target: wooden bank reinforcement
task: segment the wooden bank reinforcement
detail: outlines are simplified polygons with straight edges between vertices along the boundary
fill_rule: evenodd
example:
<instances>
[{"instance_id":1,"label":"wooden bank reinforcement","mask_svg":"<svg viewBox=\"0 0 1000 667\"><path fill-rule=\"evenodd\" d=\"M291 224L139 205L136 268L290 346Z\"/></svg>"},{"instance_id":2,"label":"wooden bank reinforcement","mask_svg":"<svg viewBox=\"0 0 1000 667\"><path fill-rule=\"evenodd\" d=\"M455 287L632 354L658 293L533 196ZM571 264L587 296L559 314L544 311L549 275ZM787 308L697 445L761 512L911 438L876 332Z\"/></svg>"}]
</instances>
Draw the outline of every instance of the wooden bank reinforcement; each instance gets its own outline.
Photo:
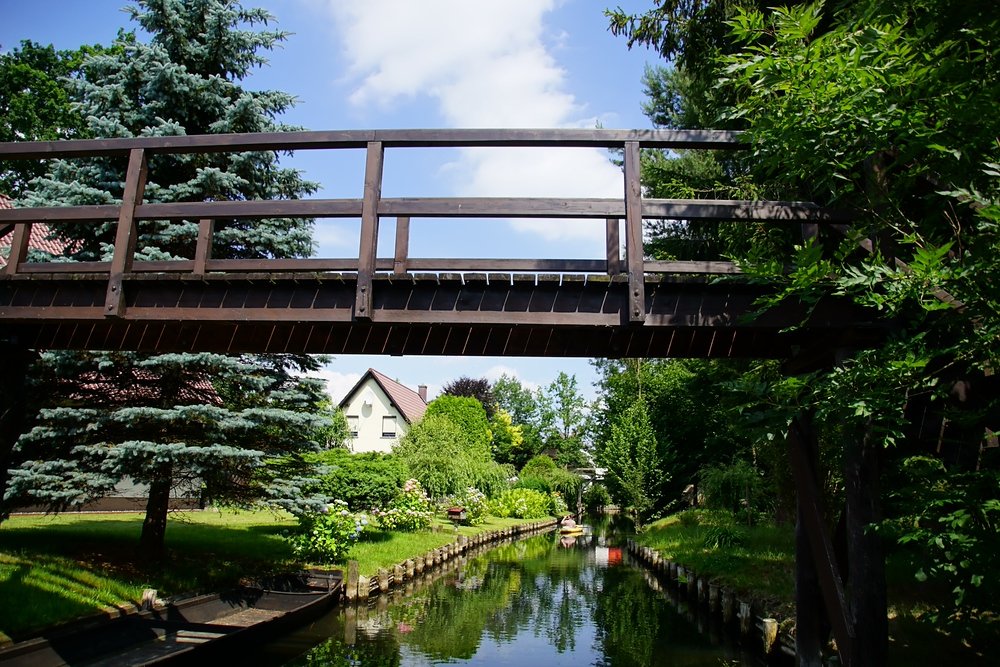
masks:
<instances>
[{"instance_id":1,"label":"wooden bank reinforcement","mask_svg":"<svg viewBox=\"0 0 1000 667\"><path fill-rule=\"evenodd\" d=\"M711 581L707 578L664 557L655 549L637 544L634 540L627 540L627 551L637 561L643 564L651 575L649 582L656 590L661 590L661 582L665 582L673 596L682 605L688 605L687 610L703 634L707 629L710 635L720 632L737 639L743 648L762 653L769 663L791 663L795 657L794 638L785 633L780 633L780 620L759 615L753 604L740 599L734 591Z\"/></svg>"}]
</instances>

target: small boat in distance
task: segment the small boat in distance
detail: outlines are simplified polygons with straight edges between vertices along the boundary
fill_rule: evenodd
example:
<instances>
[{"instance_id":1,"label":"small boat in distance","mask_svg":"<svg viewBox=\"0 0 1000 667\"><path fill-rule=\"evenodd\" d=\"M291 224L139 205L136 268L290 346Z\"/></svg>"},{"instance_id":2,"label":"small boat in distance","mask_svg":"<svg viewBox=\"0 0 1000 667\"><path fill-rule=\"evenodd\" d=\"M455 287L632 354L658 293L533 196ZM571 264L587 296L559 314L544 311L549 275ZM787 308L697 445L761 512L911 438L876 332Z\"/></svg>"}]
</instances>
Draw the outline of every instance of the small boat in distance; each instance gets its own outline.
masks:
<instances>
[{"instance_id":1,"label":"small boat in distance","mask_svg":"<svg viewBox=\"0 0 1000 667\"><path fill-rule=\"evenodd\" d=\"M563 535L579 535L583 534L585 530L585 526L576 523L572 516L567 515L560 522L559 532Z\"/></svg>"}]
</instances>

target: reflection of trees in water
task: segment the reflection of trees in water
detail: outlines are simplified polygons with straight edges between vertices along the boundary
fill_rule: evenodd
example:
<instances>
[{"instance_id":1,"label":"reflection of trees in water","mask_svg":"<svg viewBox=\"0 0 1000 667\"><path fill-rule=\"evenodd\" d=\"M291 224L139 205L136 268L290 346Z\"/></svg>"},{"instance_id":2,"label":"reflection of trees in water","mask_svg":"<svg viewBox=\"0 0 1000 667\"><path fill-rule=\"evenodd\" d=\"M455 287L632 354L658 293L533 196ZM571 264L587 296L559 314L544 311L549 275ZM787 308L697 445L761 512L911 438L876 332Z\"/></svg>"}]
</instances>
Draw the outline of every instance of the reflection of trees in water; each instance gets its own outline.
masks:
<instances>
[{"instance_id":1,"label":"reflection of trees in water","mask_svg":"<svg viewBox=\"0 0 1000 667\"><path fill-rule=\"evenodd\" d=\"M304 667L355 667L361 665L368 667L397 667L401 664L398 645L394 637L385 633L379 633L361 643L350 645L336 638L332 638L313 648L300 659L289 664Z\"/></svg>"},{"instance_id":2,"label":"reflection of trees in water","mask_svg":"<svg viewBox=\"0 0 1000 667\"><path fill-rule=\"evenodd\" d=\"M399 665L401 644L432 661L465 660L475 655L484 636L500 645L511 644L526 633L545 638L558 654L576 650L580 628L594 624L598 645L603 647L604 656L597 658L604 667L653 664L667 649L674 655L675 647L692 646L692 629L678 618L676 623L666 600L651 591L640 574L627 568L600 568L577 549L555 549L553 535L502 546L481 557L469 560L457 574L451 574L430 587L390 604L383 627L394 628L362 639L354 648L335 640L313 650L307 665ZM695 661L703 664L703 654Z\"/></svg>"}]
</instances>

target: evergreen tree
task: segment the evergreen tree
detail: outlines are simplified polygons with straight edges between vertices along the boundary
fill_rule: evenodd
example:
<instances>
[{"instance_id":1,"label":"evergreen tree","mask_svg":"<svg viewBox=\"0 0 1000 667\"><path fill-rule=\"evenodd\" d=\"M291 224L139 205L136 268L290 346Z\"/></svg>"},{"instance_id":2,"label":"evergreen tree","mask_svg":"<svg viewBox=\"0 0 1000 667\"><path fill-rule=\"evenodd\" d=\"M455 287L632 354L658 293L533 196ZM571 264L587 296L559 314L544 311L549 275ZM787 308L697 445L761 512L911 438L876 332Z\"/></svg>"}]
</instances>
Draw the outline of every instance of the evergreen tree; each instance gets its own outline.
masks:
<instances>
[{"instance_id":1,"label":"evergreen tree","mask_svg":"<svg viewBox=\"0 0 1000 667\"><path fill-rule=\"evenodd\" d=\"M202 354L50 353L36 375L59 378L36 427L22 438L20 455L27 461L15 472L10 495L26 495L57 508L105 494L124 476L151 485L140 544L147 556L162 554L170 489L180 481L197 481L211 500L243 504L262 497L293 494L297 485L280 471L262 465L270 456L319 447L331 415L315 412L323 403L319 384L301 379L301 374L318 366L316 358L284 356L230 356ZM281 131L291 129L275 120L294 100L282 91L247 91L239 83L266 61L261 54L285 39L285 33L264 29L274 18L261 9L246 9L236 0L138 0L128 13L152 37L146 44L122 32L111 50L83 62L84 77L74 81L74 95L93 137L171 136L188 134ZM275 152L155 155L151 157L145 202L298 198L317 189L295 170L279 167ZM47 177L36 180L23 200L35 206L120 202L126 166L117 159L55 160ZM311 253L311 220L217 220L212 257L223 258L302 257ZM136 259L191 258L198 226L196 220L139 222ZM53 226L55 235L74 244L76 260L109 259L115 229L107 224Z\"/></svg>"}]
</instances>

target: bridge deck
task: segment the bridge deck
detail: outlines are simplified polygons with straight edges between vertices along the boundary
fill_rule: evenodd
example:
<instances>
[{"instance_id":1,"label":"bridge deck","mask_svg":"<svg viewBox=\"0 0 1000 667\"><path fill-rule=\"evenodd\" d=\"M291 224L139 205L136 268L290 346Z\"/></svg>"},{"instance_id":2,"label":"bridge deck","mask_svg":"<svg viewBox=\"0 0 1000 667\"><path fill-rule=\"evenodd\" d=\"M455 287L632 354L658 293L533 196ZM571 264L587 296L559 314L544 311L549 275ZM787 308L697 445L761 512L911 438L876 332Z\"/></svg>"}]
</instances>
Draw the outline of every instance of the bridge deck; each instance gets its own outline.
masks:
<instances>
[{"instance_id":1,"label":"bridge deck","mask_svg":"<svg viewBox=\"0 0 1000 667\"><path fill-rule=\"evenodd\" d=\"M872 315L831 299L808 310L790 302L768 313L756 313L754 302L766 289L739 279L739 268L729 261L650 261L643 259L643 219L761 222L801 226L804 235L849 218L806 202L643 199L640 178L641 148L743 149L737 134L713 131L529 130L394 130L382 131L315 132L0 143L0 159L78 159L128 157L121 204L0 210L0 237L10 234L10 259L0 272L0 337L33 347L111 349L550 356L788 357L797 347L813 345L865 345L880 335L882 326ZM385 149L416 147L549 147L620 148L624 157L622 198L382 198L381 185ZM149 157L160 154L364 148L366 153L364 187L360 199L144 202ZM606 220L606 256L599 259L463 259L415 258L408 255L411 217L586 219ZM274 217L361 219L357 257L345 259L234 259L214 243L215 226ZM109 262L27 262L33 223L92 224L114 222L113 256ZM136 243L149 220L188 220L200 230L187 258L153 262L135 261ZM386 218L395 218L395 248L391 258L377 257L378 227Z\"/></svg>"},{"instance_id":2,"label":"bridge deck","mask_svg":"<svg viewBox=\"0 0 1000 667\"><path fill-rule=\"evenodd\" d=\"M645 319L639 325L628 322L629 286L626 276L490 274L377 274L373 282L373 308L370 319L355 318L356 273L272 274L210 274L200 277L167 273L130 276L122 316L105 317L106 276L95 274L41 274L0 281L0 316L4 330L31 347L236 352L378 353L382 354L621 357L737 357L780 358L789 356L795 347L823 341L845 345L865 345L881 335L881 326L843 301L819 303L806 320L806 310L788 305L752 318L761 288L739 283L709 283L705 279L650 276L645 280ZM782 330L802 324L795 332Z\"/></svg>"}]
</instances>

